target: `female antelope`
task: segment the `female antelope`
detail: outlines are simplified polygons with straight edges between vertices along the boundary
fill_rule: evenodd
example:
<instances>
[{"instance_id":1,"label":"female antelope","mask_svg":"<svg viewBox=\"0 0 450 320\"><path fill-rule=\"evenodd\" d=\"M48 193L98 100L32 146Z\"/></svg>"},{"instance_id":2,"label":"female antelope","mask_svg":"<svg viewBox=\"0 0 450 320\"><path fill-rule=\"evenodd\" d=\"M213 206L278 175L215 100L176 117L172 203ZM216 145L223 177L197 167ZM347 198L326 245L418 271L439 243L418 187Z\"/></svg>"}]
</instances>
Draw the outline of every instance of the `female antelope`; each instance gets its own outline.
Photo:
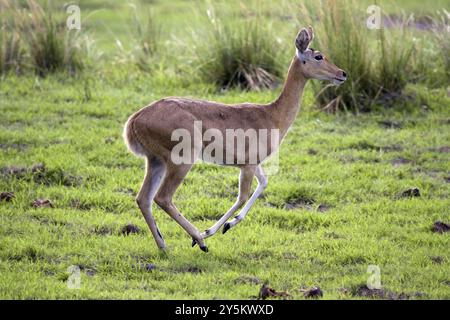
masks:
<instances>
[{"instance_id":1,"label":"female antelope","mask_svg":"<svg viewBox=\"0 0 450 320\"><path fill-rule=\"evenodd\" d=\"M198 244L203 251L208 252L204 239L213 235L223 226L223 233L238 224L245 216L267 185L268 180L261 166L262 162L275 151L294 121L299 110L299 104L307 79L327 80L336 85L342 84L346 79L346 73L327 60L321 53L308 47L314 36L312 27L301 29L295 40L296 54L292 60L282 92L274 102L267 104L245 104L228 105L214 102L181 98L168 98L157 101L141 109L129 118L124 128L124 139L130 151L146 158L146 174L136 200L159 248L165 249L165 243L152 214L152 204L153 200L183 228L193 239L192 245ZM225 137L230 129L243 131L254 130L259 133L255 141L250 141L242 150L234 146L230 149L226 142L221 150L215 150L223 153L228 161L221 164L240 167L239 194L235 203L213 226L201 233L181 214L173 202L173 196L199 155L205 148L204 142L200 140L205 132L212 130ZM178 142L173 140L173 133L181 129L196 140L189 151L193 161L178 162L173 160L173 151ZM269 146L265 154L252 157L252 144L273 140L273 132L277 132L277 144ZM251 185L254 175L259 185L250 197ZM231 221L227 222L238 209L242 209ZM200 130L196 125L200 121L202 125ZM231 151L232 157L228 156Z\"/></svg>"}]
</instances>

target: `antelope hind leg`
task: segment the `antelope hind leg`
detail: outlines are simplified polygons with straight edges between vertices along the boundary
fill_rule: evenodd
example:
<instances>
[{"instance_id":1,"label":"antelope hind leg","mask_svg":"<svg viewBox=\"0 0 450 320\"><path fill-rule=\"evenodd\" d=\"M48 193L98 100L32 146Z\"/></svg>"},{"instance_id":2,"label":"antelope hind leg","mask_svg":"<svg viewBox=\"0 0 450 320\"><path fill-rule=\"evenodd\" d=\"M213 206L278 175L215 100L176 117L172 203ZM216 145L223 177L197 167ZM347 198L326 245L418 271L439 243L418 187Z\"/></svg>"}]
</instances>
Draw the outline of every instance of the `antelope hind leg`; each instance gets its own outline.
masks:
<instances>
[{"instance_id":1,"label":"antelope hind leg","mask_svg":"<svg viewBox=\"0 0 450 320\"><path fill-rule=\"evenodd\" d=\"M197 243L202 251L207 252L208 250L198 229L194 226L182 215L173 202L173 195L189 171L193 166L190 164L184 164L178 165L172 164L168 164L166 174L161 186L155 198L155 202L191 236L193 240L193 246Z\"/></svg>"},{"instance_id":2,"label":"antelope hind leg","mask_svg":"<svg viewBox=\"0 0 450 320\"><path fill-rule=\"evenodd\" d=\"M146 174L140 190L136 198L136 201L153 236L158 247L164 251L166 247L165 242L157 226L152 213L152 202L158 190L165 172L165 168L163 163L155 157L151 158L150 157L146 159Z\"/></svg>"}]
</instances>

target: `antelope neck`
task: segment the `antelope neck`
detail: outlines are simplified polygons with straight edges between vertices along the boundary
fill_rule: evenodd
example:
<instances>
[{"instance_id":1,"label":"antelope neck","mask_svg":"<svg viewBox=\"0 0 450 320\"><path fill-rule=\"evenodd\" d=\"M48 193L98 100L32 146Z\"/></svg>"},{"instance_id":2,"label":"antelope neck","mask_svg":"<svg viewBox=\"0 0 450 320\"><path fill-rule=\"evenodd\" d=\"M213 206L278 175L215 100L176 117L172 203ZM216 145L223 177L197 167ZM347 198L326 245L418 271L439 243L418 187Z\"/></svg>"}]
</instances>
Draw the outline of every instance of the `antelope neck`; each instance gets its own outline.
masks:
<instances>
[{"instance_id":1,"label":"antelope neck","mask_svg":"<svg viewBox=\"0 0 450 320\"><path fill-rule=\"evenodd\" d=\"M268 105L267 105L270 115L280 130L281 135L284 136L289 128L293 123L300 108L300 104L303 93L304 87L308 79L303 74L300 60L295 55L291 63L283 89L279 97L275 101Z\"/></svg>"}]
</instances>

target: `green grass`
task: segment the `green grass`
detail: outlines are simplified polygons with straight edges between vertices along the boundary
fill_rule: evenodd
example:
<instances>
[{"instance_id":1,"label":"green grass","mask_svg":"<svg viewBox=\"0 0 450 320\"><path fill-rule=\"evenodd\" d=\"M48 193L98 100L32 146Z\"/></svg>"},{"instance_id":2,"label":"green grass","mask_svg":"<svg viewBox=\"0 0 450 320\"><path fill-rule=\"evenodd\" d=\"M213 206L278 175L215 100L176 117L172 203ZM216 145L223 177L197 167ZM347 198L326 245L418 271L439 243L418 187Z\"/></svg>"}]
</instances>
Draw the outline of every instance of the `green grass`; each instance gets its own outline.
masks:
<instances>
[{"instance_id":1,"label":"green grass","mask_svg":"<svg viewBox=\"0 0 450 320\"><path fill-rule=\"evenodd\" d=\"M160 255L131 194L137 192L143 175L143 161L127 153L121 138L122 125L128 116L140 106L165 95L196 95L197 87L181 89L179 85L164 86L164 82L149 77L136 79L131 83L125 74L123 78L94 81L92 97L87 102L83 93L83 81L52 77L45 79L11 77L3 81L1 94L2 106L0 167L24 166L44 163L48 171L40 181L29 174L19 179L8 177L3 173L0 182L0 191L12 191L16 195L13 202L0 202L0 297L5 298L196 298L250 298L258 294L259 285L234 283L241 276L255 276L279 290L288 290L294 298L302 298L299 287L318 285L325 291L325 298L355 298L350 294L341 293L340 288L352 289L366 281L368 264L380 265L383 287L397 293L425 293L425 298L450 298L449 277L449 235L433 233L430 228L436 220L448 221L448 154L437 149L448 145L449 98L443 90L410 89L429 96L429 111L414 110L409 112L391 111L359 116L347 115L331 116L312 111L312 91L307 90L302 112L281 148L279 175L270 177L264 200L260 198L244 222L225 235L219 234L207 240L210 252L206 254L190 246L190 237L158 208L155 213L160 228L168 244L168 256ZM237 170L200 164L195 166L176 195L176 202L188 219L201 229L207 228L233 203L237 188ZM205 95L201 97L228 102L251 101L271 101L278 92L245 93L233 91L223 95ZM67 289L67 268L71 265L83 265L81 290ZM313 199L312 208L284 209L285 202L298 198ZM119 230L128 222L138 225L143 233L121 236ZM421 198L397 199L398 194L411 187L419 187ZM51 199L55 208L31 208L31 202L38 198ZM377 122L393 119L401 123L402 129L386 129ZM140 267L146 263L155 263L156 269L149 273ZM398 158L410 159L410 163L396 166L391 163ZM331 209L321 214L315 208L325 203ZM443 262L437 265L429 257L442 256Z\"/></svg>"},{"instance_id":2,"label":"green grass","mask_svg":"<svg viewBox=\"0 0 450 320\"><path fill-rule=\"evenodd\" d=\"M449 183L450 176L449 147L450 99L447 87L428 88L423 85L408 85L406 103L364 114L327 114L317 111L312 84L306 87L302 110L280 149L280 173L269 177L269 186L242 223L224 235L220 233L206 240L210 252L206 254L191 246L191 238L159 208L154 207L158 225L168 244L168 255L160 254L134 200L144 174L144 161L128 153L122 139L122 128L128 116L151 101L170 95L193 97L230 103L271 101L279 94L280 88L255 92L232 90L217 93L211 84L193 81L178 62L191 63L174 43L189 36L199 23L191 15L206 8L203 2L156 1L151 2L154 14L163 18L164 53L174 64L167 69L159 66L150 73L141 72L134 66L114 62L116 37L126 45L129 28L123 28L125 6L120 2L80 1L85 29L96 34L97 45L104 53L98 64L75 77L59 72L42 78L30 73L22 76L8 75L0 80L0 192L15 192L12 202L0 201L0 299L88 298L203 299L223 298L250 299L258 295L260 285L238 281L245 276L256 277L277 290L287 290L294 299L303 299L302 287L320 286L326 299L361 299L353 293L357 287L366 283L368 265L379 265L383 288L396 294L405 293L412 299L450 299L450 235L434 233L431 229L435 221L449 222ZM236 169L197 163L175 195L175 202L185 216L201 230L210 227L234 202L238 187L238 173ZM283 6L275 7L264 1L261 10L283 36L294 37L300 26L283 16ZM81 265L81 289L67 288L68 268L73 265ZM431 7L422 8L418 0L398 4L406 10L433 11ZM421 198L399 198L401 192L413 187L420 188ZM128 222L137 225L142 232L123 237L121 230ZM51 199L54 208L33 208L31 204L37 198ZM16 177L6 173L14 167L29 168ZM30 168L39 163L45 164L45 171L32 173ZM294 210L286 210L285 203L301 203ZM448 1L438 1L435 8L448 7ZM229 11L243 11L234 1ZM145 271L145 264L157 266L153 271ZM328 211L319 212L319 205L328 206ZM252 9L252 1L245 4Z\"/></svg>"}]
</instances>

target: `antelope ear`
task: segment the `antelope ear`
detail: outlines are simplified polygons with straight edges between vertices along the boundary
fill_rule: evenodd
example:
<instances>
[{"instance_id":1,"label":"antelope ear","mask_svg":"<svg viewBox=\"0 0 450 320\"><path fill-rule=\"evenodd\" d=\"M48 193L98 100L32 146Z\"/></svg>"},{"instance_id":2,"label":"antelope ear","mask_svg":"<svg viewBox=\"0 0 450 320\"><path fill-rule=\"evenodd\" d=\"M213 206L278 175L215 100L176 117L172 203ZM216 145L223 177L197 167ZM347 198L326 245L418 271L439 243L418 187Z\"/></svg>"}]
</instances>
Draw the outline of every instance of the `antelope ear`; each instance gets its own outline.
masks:
<instances>
[{"instance_id":1,"label":"antelope ear","mask_svg":"<svg viewBox=\"0 0 450 320\"><path fill-rule=\"evenodd\" d=\"M314 38L314 31L312 26L308 26L307 30L310 37L310 41L311 43Z\"/></svg>"},{"instance_id":2,"label":"antelope ear","mask_svg":"<svg viewBox=\"0 0 450 320\"><path fill-rule=\"evenodd\" d=\"M301 29L297 36L295 43L296 47L299 51L300 53L304 53L308 47L312 39L312 37L309 33L307 29L303 28L304 29ZM311 30L312 32L312 27Z\"/></svg>"}]
</instances>

